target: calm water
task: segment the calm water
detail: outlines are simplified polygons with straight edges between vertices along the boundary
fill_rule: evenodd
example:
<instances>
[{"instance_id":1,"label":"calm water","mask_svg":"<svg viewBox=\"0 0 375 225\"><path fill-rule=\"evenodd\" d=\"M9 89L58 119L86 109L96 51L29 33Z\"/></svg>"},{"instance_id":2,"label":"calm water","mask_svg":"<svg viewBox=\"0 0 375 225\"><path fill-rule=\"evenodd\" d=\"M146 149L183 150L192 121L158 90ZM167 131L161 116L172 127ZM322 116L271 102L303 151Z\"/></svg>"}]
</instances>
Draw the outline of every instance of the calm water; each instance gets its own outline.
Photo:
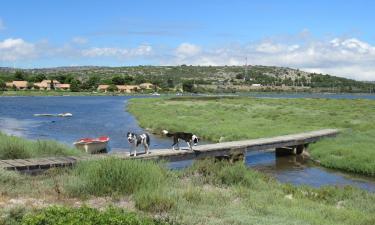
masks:
<instances>
[{"instance_id":1,"label":"calm water","mask_svg":"<svg viewBox=\"0 0 375 225\"><path fill-rule=\"evenodd\" d=\"M125 111L126 103L132 97L118 96L92 97L77 97L0 97L0 129L6 133L24 137L31 139L53 139L64 143L70 145L76 140L83 137L97 137L103 135L108 135L111 139L110 143L112 148L129 148L128 144L125 138L126 132L131 131L138 133L145 131L137 125L137 122L131 114ZM171 144L170 140L151 135L153 148L169 148ZM32 114L55 114L69 112L74 115L71 117L46 117L42 116L36 117Z\"/></svg>"},{"instance_id":2,"label":"calm water","mask_svg":"<svg viewBox=\"0 0 375 225\"><path fill-rule=\"evenodd\" d=\"M111 136L111 148L129 148L128 144L124 136L127 131L134 131L138 133L144 132L144 130L138 126L137 122L132 115L125 111L126 104L129 99L135 97L117 96L102 96L98 97L90 96L82 97L0 97L0 130L6 133L31 139L53 139L64 143L70 145L76 140L83 137L95 137L103 135ZM294 156L278 158L271 152L252 152L247 155L246 160L247 165L256 169L270 174L274 176L282 182L289 182L298 185L304 184L318 187L324 185L353 185L371 191L375 191L375 180L371 178L352 175L347 174L325 169L317 166L299 156ZM151 135L151 148L170 148L171 140L157 136ZM257 94L256 97L274 97L293 98L318 97L315 95L298 94L296 95L284 94L280 95L274 94ZM69 112L73 114L73 117L36 117L32 114L39 114L43 113L54 114L62 113ZM350 97L350 95L322 95L331 98L355 98L362 97L368 99L375 99L373 95L357 95ZM169 165L174 168L182 168L190 165L191 161L184 162L175 162Z\"/></svg>"}]
</instances>

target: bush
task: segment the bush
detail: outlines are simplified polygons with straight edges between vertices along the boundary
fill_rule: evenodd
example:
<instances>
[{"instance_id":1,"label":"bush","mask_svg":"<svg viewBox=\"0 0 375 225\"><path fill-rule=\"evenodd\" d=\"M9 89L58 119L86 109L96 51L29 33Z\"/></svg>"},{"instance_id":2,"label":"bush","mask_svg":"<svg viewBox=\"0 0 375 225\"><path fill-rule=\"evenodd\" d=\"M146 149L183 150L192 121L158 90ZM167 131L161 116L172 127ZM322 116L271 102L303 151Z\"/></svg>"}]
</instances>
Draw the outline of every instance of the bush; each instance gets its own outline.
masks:
<instances>
[{"instance_id":1,"label":"bush","mask_svg":"<svg viewBox=\"0 0 375 225\"><path fill-rule=\"evenodd\" d=\"M148 188L144 189L142 189L135 194L135 206L139 209L145 211L153 212L157 212L159 213L168 211L172 209L176 204L176 202L172 195L171 197L170 192L169 192L164 189L154 189L152 190Z\"/></svg>"},{"instance_id":2,"label":"bush","mask_svg":"<svg viewBox=\"0 0 375 225\"><path fill-rule=\"evenodd\" d=\"M20 137L10 136L0 133L0 159L10 159L29 158L33 157L54 156L58 156L77 155L84 154L78 150L69 148L62 144L52 141L42 141L40 140L36 141L32 141L26 140Z\"/></svg>"},{"instance_id":3,"label":"bush","mask_svg":"<svg viewBox=\"0 0 375 225\"><path fill-rule=\"evenodd\" d=\"M164 224L168 224L164 222L146 217L141 217L135 213L131 213L127 212L122 209L114 208L109 208L104 211L99 211L99 210L87 207L75 208L71 208L54 206L52 207L46 208L36 213L32 214L27 214L23 219L21 223L23 225L54 225L77 224L107 225L119 225L123 224L130 225L141 225Z\"/></svg>"},{"instance_id":4,"label":"bush","mask_svg":"<svg viewBox=\"0 0 375 225\"><path fill-rule=\"evenodd\" d=\"M100 196L120 194L131 194L142 188L153 190L163 186L166 182L166 169L160 165L152 161L125 160L113 158L107 158L99 160L80 162L73 171L74 179L70 179L66 184L66 188L71 196L78 196L93 195Z\"/></svg>"},{"instance_id":5,"label":"bush","mask_svg":"<svg viewBox=\"0 0 375 225\"><path fill-rule=\"evenodd\" d=\"M217 185L223 185L227 186L234 185L242 185L250 187L254 187L258 185L258 182L264 182L265 177L259 173L247 168L242 162L232 164L226 161L216 161L212 159L208 159L206 160L201 160L195 161L191 168L187 169L185 173L190 174L199 174L200 179L202 179L202 182Z\"/></svg>"}]
</instances>

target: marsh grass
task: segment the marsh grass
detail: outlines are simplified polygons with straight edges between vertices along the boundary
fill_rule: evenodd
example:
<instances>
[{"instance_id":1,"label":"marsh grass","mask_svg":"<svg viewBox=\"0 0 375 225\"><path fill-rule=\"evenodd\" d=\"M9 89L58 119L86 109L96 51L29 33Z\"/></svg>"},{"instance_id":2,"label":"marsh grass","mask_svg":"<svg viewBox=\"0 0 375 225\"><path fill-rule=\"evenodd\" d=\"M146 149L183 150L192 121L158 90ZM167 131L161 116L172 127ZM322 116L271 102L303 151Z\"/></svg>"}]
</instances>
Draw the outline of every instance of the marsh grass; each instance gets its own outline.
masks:
<instances>
[{"instance_id":1,"label":"marsh grass","mask_svg":"<svg viewBox=\"0 0 375 225\"><path fill-rule=\"evenodd\" d=\"M132 99L128 105L128 111L134 114L142 127L150 128L156 132L166 129L172 131L187 131L195 133L202 138L217 142L250 139L276 136L329 128L335 128L342 129L343 134L334 139L327 139L310 146L311 155L320 161L325 166L370 175L375 175L375 152L373 147L375 138L375 116L375 101L371 100L356 99L352 100L342 99L266 99L243 97L236 97L190 98L158 99Z\"/></svg>"},{"instance_id":2,"label":"marsh grass","mask_svg":"<svg viewBox=\"0 0 375 225\"><path fill-rule=\"evenodd\" d=\"M165 216L183 224L374 224L375 218L375 194L349 187L326 187L322 188L302 187L279 183L272 178L247 168L241 163L232 164L210 160L195 161L192 167L179 171L170 171L158 163L136 160L106 159L97 161L79 163L72 171L57 169L35 176L24 176L12 171L0 172L0 190L1 196L26 197L30 195L39 198L50 195L57 195L53 190L55 182L61 185L63 198L68 199L75 195L74 201L88 198L86 191L90 193L91 197L102 196L114 197L127 196L133 201L138 215L151 215ZM33 219L44 218L40 221L53 221L58 218L65 223L67 218L76 218L84 219L96 215L104 221L117 218L118 213L108 214L103 218L103 213L93 209L86 217L86 210L77 209L57 210L46 214L35 212L29 216ZM1 218L19 219L24 212L20 209L0 209ZM4 184L10 184L5 190ZM135 176L144 176L139 179Z\"/></svg>"},{"instance_id":3,"label":"marsh grass","mask_svg":"<svg viewBox=\"0 0 375 225\"><path fill-rule=\"evenodd\" d=\"M102 196L114 194L132 194L143 188L151 189L152 190L165 185L167 181L167 171L159 164L153 161L146 161L142 162L134 160L123 160L110 157L104 159L92 161L87 161L79 163L73 170L73 176L75 179L67 181L66 186L67 191L73 196L80 196L89 195Z\"/></svg>"},{"instance_id":4,"label":"marsh grass","mask_svg":"<svg viewBox=\"0 0 375 225\"><path fill-rule=\"evenodd\" d=\"M39 140L35 141L28 140L18 137L13 136L9 136L0 132L0 159L9 159L30 158L52 156L80 155L84 154L76 149L70 148L64 145L54 141Z\"/></svg>"},{"instance_id":5,"label":"marsh grass","mask_svg":"<svg viewBox=\"0 0 375 225\"><path fill-rule=\"evenodd\" d=\"M127 225L155 225L170 224L160 219L153 219L149 217L142 215L138 215L133 212L128 212L122 209L111 207L101 211L97 209L86 207L76 208L57 206L52 206L35 212L26 214L21 218L15 218L16 221L20 221L20 224L25 225L41 225L39 224L49 225L81 224L114 225L126 224Z\"/></svg>"}]
</instances>

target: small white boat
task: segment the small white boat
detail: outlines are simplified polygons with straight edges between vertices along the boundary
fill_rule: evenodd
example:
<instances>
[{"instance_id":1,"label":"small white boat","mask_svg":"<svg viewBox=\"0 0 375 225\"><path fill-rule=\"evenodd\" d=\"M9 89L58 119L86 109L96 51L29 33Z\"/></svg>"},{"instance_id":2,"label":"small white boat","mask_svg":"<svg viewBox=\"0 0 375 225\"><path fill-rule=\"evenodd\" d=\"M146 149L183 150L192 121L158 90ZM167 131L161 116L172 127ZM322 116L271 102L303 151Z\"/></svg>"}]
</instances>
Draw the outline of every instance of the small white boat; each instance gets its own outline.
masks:
<instances>
[{"instance_id":1,"label":"small white boat","mask_svg":"<svg viewBox=\"0 0 375 225\"><path fill-rule=\"evenodd\" d=\"M160 96L160 94L156 92L152 93L153 96Z\"/></svg>"},{"instance_id":2,"label":"small white boat","mask_svg":"<svg viewBox=\"0 0 375 225\"><path fill-rule=\"evenodd\" d=\"M108 143L110 139L108 136L102 136L98 138L83 138L73 143L76 148L84 151L87 153L93 154L97 153L106 152L108 148Z\"/></svg>"},{"instance_id":3,"label":"small white boat","mask_svg":"<svg viewBox=\"0 0 375 225\"><path fill-rule=\"evenodd\" d=\"M69 117L73 116L72 113L61 113L59 114L58 115L58 116L65 117Z\"/></svg>"},{"instance_id":4,"label":"small white boat","mask_svg":"<svg viewBox=\"0 0 375 225\"><path fill-rule=\"evenodd\" d=\"M74 115L71 113L60 113L58 114L34 114L34 116L55 116L66 117L70 117Z\"/></svg>"},{"instance_id":5,"label":"small white boat","mask_svg":"<svg viewBox=\"0 0 375 225\"><path fill-rule=\"evenodd\" d=\"M55 114L32 114L35 116L55 116Z\"/></svg>"}]
</instances>

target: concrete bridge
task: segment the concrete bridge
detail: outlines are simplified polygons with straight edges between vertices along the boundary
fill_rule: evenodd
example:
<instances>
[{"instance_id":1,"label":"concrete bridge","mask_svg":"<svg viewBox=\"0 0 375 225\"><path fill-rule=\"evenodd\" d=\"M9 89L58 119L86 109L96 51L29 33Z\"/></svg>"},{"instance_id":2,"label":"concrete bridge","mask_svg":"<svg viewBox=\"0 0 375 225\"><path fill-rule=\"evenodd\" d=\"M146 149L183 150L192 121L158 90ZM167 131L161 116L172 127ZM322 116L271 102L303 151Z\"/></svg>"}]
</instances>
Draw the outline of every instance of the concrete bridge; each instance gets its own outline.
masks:
<instances>
[{"instance_id":1,"label":"concrete bridge","mask_svg":"<svg viewBox=\"0 0 375 225\"><path fill-rule=\"evenodd\" d=\"M27 159L0 160L0 168L11 170L25 171L30 170L47 169L53 167L60 167L71 166L79 161L99 159L111 156L123 159L148 159L157 160L176 161L207 158L208 157L214 157L218 159L226 159L232 161L242 160L246 152L250 151L254 151L274 149L277 155L294 154L300 154L307 148L310 143L316 142L323 138L332 137L336 136L340 131L336 129L324 129L326 130L321 130L295 134L266 138L210 144L197 146L193 147L194 151L186 150L158 149L150 149L151 154L139 154L135 157L129 155L128 150L123 149L123 153L106 154L88 155L76 157L72 156L62 157L51 157Z\"/></svg>"}]
</instances>

